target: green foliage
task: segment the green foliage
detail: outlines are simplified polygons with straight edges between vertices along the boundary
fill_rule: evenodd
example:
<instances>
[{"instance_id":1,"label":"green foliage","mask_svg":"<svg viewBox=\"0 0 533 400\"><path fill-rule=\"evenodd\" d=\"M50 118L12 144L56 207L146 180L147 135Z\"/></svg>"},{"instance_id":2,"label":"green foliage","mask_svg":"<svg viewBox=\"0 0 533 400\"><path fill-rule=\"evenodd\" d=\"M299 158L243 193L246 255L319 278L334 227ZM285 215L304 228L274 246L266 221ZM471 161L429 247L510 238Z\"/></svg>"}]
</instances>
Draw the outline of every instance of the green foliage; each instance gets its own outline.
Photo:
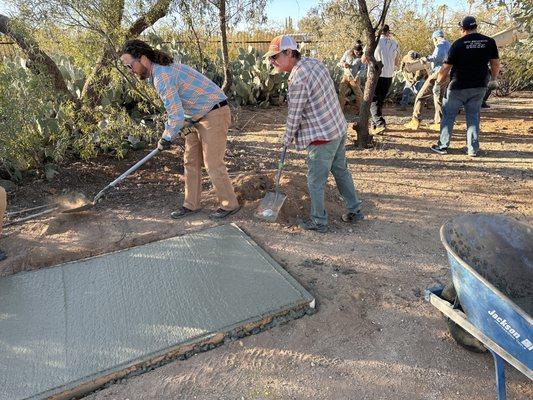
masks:
<instances>
[{"instance_id":1,"label":"green foliage","mask_svg":"<svg viewBox=\"0 0 533 400\"><path fill-rule=\"evenodd\" d=\"M156 124L147 124L144 120L139 123L135 122L130 116L125 109L116 107L116 105L101 106L94 108L83 108L75 113L72 108L69 115L73 123L73 133L72 148L81 158L86 159L96 156L100 152L111 154L115 155L120 158L124 156L131 146L141 140L145 140L149 141L158 133L155 128Z\"/></svg>"},{"instance_id":2,"label":"green foliage","mask_svg":"<svg viewBox=\"0 0 533 400\"><path fill-rule=\"evenodd\" d=\"M81 98L81 93L86 79L85 74L82 69L75 66L70 59L64 56L58 56L54 57L54 61L57 65L66 83L68 89L79 99Z\"/></svg>"},{"instance_id":3,"label":"green foliage","mask_svg":"<svg viewBox=\"0 0 533 400\"><path fill-rule=\"evenodd\" d=\"M526 39L515 44L501 53L502 66L500 82L505 86L505 93L520 90L529 90L533 89L533 59L531 55L533 51L533 39Z\"/></svg>"},{"instance_id":4,"label":"green foliage","mask_svg":"<svg viewBox=\"0 0 533 400\"><path fill-rule=\"evenodd\" d=\"M36 168L42 170L47 179L52 179L57 172L53 164L60 162L69 150L81 158L86 159L103 152L122 157L132 144L141 141L149 141L162 130L161 118L147 116L146 111L154 113L154 107L149 106L144 100L136 99L127 91L122 83L113 85L107 88L101 104L95 108L82 107L78 109L71 103L57 97L50 82L43 78L44 74L34 74L27 68L23 59L19 58L13 61L5 60L0 66L0 162L13 180L21 180L23 171ZM85 79L83 71L75 66L65 57L56 57L56 61L70 90L80 96ZM127 101L133 103L128 112L124 107Z\"/></svg>"},{"instance_id":5,"label":"green foliage","mask_svg":"<svg viewBox=\"0 0 533 400\"><path fill-rule=\"evenodd\" d=\"M271 104L279 105L284 100L287 88L287 76L284 74L271 74L272 70L263 57L263 54L259 52L250 46L247 51L239 47L239 54L237 60L230 64L230 70L233 77L233 82L230 91L230 97L239 105L256 105L265 106Z\"/></svg>"},{"instance_id":6,"label":"green foliage","mask_svg":"<svg viewBox=\"0 0 533 400\"><path fill-rule=\"evenodd\" d=\"M533 52L533 2L529 1L518 1L513 2L515 6L513 14L514 19L518 22L520 30L529 34L527 38L519 41L502 52L502 73L504 78L504 82L508 84L510 91L519 90L533 90L533 58L531 55Z\"/></svg>"},{"instance_id":7,"label":"green foliage","mask_svg":"<svg viewBox=\"0 0 533 400\"><path fill-rule=\"evenodd\" d=\"M0 162L9 173L13 180L20 180L22 171L36 167L41 167L51 162L55 162L61 159L68 145L69 134L64 125L64 108L61 101L53 90L51 83L42 77L31 72L26 67L24 60L19 58L12 61L5 60L0 66Z\"/></svg>"},{"instance_id":8,"label":"green foliage","mask_svg":"<svg viewBox=\"0 0 533 400\"><path fill-rule=\"evenodd\" d=\"M316 36L317 40L316 49L323 58L329 57L340 58L347 49L353 46L357 39L364 40L362 20L358 11L357 2L346 0L330 0L321 2L315 7L310 10L306 16L299 21L298 26L300 31Z\"/></svg>"}]
</instances>

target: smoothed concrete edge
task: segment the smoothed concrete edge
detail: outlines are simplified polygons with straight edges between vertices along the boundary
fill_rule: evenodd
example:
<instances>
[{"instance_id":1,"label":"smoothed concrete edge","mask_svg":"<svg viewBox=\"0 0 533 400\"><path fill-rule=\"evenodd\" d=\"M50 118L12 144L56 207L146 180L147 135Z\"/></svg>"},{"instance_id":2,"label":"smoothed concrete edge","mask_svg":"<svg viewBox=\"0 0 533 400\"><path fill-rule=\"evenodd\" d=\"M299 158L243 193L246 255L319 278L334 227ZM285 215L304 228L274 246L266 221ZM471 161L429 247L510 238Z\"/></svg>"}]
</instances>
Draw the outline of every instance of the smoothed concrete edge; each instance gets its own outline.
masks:
<instances>
[{"instance_id":1,"label":"smoothed concrete edge","mask_svg":"<svg viewBox=\"0 0 533 400\"><path fill-rule=\"evenodd\" d=\"M306 299L307 299L312 303L311 308L314 308L315 300L311 294L308 291L279 263L264 249L260 245L254 241L252 237L240 227L234 223L228 224L230 225L240 232L244 240L261 255L263 259L267 262L297 291Z\"/></svg>"},{"instance_id":2,"label":"smoothed concrete edge","mask_svg":"<svg viewBox=\"0 0 533 400\"><path fill-rule=\"evenodd\" d=\"M114 371L102 371L106 375L94 377L89 381L78 381L65 386L41 393L27 400L57 400L78 399L97 391L103 389L120 380L137 376L174 361L187 359L198 353L204 352L247 336L253 335L302 317L307 314L312 314L316 312L315 305L315 298L310 301L306 300L268 315L259 316L258 319L250 319L238 324L227 327L218 332L210 334L147 356L132 363L122 366L120 370ZM84 379L91 379L89 376Z\"/></svg>"}]
</instances>

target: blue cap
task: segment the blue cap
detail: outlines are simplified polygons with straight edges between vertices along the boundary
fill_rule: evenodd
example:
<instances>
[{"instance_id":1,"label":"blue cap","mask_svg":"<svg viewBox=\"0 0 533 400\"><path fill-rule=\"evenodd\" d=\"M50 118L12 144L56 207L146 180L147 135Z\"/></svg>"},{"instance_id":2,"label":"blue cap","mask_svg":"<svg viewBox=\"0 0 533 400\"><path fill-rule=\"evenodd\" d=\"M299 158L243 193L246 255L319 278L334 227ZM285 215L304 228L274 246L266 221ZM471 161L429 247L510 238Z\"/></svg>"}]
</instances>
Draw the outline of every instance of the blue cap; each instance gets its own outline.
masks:
<instances>
[{"instance_id":1,"label":"blue cap","mask_svg":"<svg viewBox=\"0 0 533 400\"><path fill-rule=\"evenodd\" d=\"M439 30L434 31L432 34L432 38L444 38L444 33L443 31L439 29Z\"/></svg>"},{"instance_id":2,"label":"blue cap","mask_svg":"<svg viewBox=\"0 0 533 400\"><path fill-rule=\"evenodd\" d=\"M459 23L459 27L470 30L471 29L475 29L477 28L477 24L476 19L472 16L465 16Z\"/></svg>"}]
</instances>

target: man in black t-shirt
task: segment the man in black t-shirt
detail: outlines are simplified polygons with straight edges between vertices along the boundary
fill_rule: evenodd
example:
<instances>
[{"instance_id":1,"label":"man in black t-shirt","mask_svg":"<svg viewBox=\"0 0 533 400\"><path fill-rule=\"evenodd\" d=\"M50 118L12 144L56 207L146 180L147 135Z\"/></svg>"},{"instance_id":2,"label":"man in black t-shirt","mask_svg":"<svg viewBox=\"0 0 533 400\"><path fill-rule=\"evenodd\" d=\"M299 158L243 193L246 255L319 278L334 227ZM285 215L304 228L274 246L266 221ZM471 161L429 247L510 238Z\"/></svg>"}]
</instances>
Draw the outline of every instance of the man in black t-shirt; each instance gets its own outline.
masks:
<instances>
[{"instance_id":1,"label":"man in black t-shirt","mask_svg":"<svg viewBox=\"0 0 533 400\"><path fill-rule=\"evenodd\" d=\"M467 15L459 24L461 31L462 37L454 42L451 47L437 78L437 82L443 81L450 71L450 83L443 104L443 114L440 127L440 138L438 143L432 146L431 150L439 154L446 154L449 146L455 118L460 108L464 107L466 116L467 128L467 154L473 157L478 156L479 146L478 137L481 105L488 86L491 89L497 87L497 78L500 67L498 51L495 40L477 32L477 24L475 18ZM488 66L490 62L490 76ZM491 80L487 84L489 75Z\"/></svg>"}]
</instances>

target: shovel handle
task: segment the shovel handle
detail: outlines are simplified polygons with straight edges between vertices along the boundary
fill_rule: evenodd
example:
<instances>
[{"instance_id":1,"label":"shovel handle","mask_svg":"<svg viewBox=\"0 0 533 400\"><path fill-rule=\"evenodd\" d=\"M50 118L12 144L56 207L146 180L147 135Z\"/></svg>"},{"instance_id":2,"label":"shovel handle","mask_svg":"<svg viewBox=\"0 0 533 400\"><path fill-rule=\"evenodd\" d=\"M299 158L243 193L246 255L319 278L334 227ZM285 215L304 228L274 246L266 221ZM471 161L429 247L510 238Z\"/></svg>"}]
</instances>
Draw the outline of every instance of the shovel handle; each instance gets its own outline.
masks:
<instances>
[{"instance_id":1,"label":"shovel handle","mask_svg":"<svg viewBox=\"0 0 533 400\"><path fill-rule=\"evenodd\" d=\"M130 168L122 174L112 182L110 183L95 196L93 203L95 203L102 197L105 192L111 188L115 187L118 183L122 182L125 178L138 169L156 155L161 151L157 148L156 148Z\"/></svg>"},{"instance_id":2,"label":"shovel handle","mask_svg":"<svg viewBox=\"0 0 533 400\"><path fill-rule=\"evenodd\" d=\"M287 146L284 146L281 154L277 172L275 177L275 181L276 191L277 192L281 175L282 170L283 170L285 163L285 159L287 150Z\"/></svg>"}]
</instances>

